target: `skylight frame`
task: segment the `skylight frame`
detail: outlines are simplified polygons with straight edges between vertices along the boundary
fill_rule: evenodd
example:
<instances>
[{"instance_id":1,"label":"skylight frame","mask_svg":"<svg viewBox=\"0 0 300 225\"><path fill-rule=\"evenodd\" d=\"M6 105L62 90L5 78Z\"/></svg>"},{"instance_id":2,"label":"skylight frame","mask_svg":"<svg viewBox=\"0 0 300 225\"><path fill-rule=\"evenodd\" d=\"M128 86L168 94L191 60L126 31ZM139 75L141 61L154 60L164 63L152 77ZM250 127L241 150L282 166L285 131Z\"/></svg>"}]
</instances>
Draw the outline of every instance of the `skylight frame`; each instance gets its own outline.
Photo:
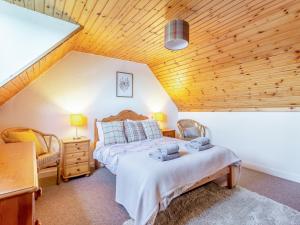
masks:
<instances>
[{"instance_id":1,"label":"skylight frame","mask_svg":"<svg viewBox=\"0 0 300 225\"><path fill-rule=\"evenodd\" d=\"M53 17L34 11L25 8L6 2L0 0L0 7L4 7L2 9L13 9L12 15L16 15L16 13L25 13L19 17L22 19L28 15L28 19L32 19L33 16L38 15L37 18L38 19L42 18L43 21L38 21L37 24L47 23L50 24L50 30L55 30L58 26L58 32L52 35L58 40L51 40L51 43L49 43L49 48L44 46L43 51L39 54L40 53L34 54L34 59L27 59L23 66L18 65L15 72L7 74L2 78L0 76L0 87L5 85L32 66L34 64L53 51L61 45L80 31L83 27L79 24L72 23L58 18ZM64 37L63 30L66 26L67 28L65 31L66 35ZM55 20L59 21L59 24L54 24ZM58 36L62 36L60 41ZM32 21L29 21L29 24L32 24ZM9 15L10 12L6 14ZM44 36L40 38L45 38ZM68 25L72 25L68 27Z\"/></svg>"}]
</instances>

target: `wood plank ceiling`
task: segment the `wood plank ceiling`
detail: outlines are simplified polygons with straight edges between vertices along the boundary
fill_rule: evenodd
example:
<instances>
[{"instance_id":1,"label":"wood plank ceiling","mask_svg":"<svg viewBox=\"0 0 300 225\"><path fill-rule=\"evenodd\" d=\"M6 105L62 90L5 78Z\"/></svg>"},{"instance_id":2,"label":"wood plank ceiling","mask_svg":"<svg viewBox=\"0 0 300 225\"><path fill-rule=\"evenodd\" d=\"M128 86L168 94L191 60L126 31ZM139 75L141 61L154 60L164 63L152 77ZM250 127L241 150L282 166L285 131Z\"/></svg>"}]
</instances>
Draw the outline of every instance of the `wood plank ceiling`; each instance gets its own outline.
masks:
<instances>
[{"instance_id":1,"label":"wood plank ceiling","mask_svg":"<svg viewBox=\"0 0 300 225\"><path fill-rule=\"evenodd\" d=\"M59 57L42 59L49 65L38 71L33 76L37 76L68 51L72 49L80 51L140 62L148 64L151 69L181 111L232 111L267 110L300 110L300 0L295 0L197 0L57 0L11 0L10 2L36 11L82 25L83 29L63 50L59 50ZM164 27L167 21L176 18L184 19L190 23L190 46L182 51L170 51L164 48L163 42L164 36ZM0 100L5 99L2 95Z\"/></svg>"}]
</instances>

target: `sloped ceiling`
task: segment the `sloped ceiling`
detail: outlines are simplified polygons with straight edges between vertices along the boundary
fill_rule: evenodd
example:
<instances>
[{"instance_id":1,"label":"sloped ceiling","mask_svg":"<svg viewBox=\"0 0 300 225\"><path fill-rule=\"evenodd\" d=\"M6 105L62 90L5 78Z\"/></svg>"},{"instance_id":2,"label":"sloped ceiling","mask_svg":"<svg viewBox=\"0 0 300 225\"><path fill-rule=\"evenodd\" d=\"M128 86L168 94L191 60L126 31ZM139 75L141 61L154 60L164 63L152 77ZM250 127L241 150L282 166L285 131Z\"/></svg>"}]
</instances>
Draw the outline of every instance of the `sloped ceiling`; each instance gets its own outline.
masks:
<instances>
[{"instance_id":1,"label":"sloped ceiling","mask_svg":"<svg viewBox=\"0 0 300 225\"><path fill-rule=\"evenodd\" d=\"M45 14L83 25L83 29L73 41L62 50L60 56L64 55L70 49L134 61L148 64L158 79L181 111L232 111L267 110L299 110L300 102L300 0L241 0L237 1L229 0L167 0L72 0L15 0L10 2ZM184 19L190 23L190 44L188 48L176 52L165 49L163 45L164 33L164 27L167 21L176 18ZM57 60L49 60L48 66ZM35 73L35 77L39 74L42 70Z\"/></svg>"}]
</instances>

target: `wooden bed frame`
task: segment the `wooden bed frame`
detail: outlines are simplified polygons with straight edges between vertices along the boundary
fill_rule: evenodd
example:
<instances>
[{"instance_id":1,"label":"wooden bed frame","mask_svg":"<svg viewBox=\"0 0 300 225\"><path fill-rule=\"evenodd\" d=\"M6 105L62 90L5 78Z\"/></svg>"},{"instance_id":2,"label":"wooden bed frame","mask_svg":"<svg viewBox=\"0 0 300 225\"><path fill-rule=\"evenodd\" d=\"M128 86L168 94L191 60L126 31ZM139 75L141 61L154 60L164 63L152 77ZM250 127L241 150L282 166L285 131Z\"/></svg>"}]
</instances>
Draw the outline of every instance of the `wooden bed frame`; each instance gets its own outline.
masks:
<instances>
[{"instance_id":1,"label":"wooden bed frame","mask_svg":"<svg viewBox=\"0 0 300 225\"><path fill-rule=\"evenodd\" d=\"M194 185L186 191L186 192L196 188L219 178L227 176L226 177L227 183L227 187L230 189L234 187L237 183L237 178L236 180L238 170L240 169L236 166L234 165L230 165L218 171L214 174L206 177L200 180ZM102 119L95 119L94 122L94 149L96 148L96 144L99 140L99 138L97 126L97 122L106 122L119 121L123 121L127 119L132 120L143 120L148 119L148 117L140 114L138 114L131 110L123 110L118 114L114 116L110 116ZM99 168L99 163L96 159L95 162L95 169Z\"/></svg>"}]
</instances>

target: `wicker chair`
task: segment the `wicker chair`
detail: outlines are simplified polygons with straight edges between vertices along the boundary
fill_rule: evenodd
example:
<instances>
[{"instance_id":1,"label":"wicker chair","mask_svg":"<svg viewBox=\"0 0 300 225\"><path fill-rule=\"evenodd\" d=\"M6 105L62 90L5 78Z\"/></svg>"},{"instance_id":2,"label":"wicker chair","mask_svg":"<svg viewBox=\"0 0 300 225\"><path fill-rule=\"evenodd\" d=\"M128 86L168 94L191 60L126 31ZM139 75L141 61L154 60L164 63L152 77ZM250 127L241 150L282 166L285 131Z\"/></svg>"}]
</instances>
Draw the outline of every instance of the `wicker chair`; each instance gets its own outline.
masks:
<instances>
[{"instance_id":1,"label":"wicker chair","mask_svg":"<svg viewBox=\"0 0 300 225\"><path fill-rule=\"evenodd\" d=\"M189 119L182 119L177 122L177 124L180 134L180 138L184 140L188 140L188 141L198 137L205 137L206 135L206 128L205 126L201 124L196 121ZM195 135L191 136L186 136L186 129L188 128L196 128L193 130L197 133Z\"/></svg>"},{"instance_id":2,"label":"wicker chair","mask_svg":"<svg viewBox=\"0 0 300 225\"><path fill-rule=\"evenodd\" d=\"M61 145L60 141L58 137L52 134L47 134L37 130L29 128L10 128L3 130L1 134L1 137L5 143L11 143L16 142L15 140L11 140L9 137L9 132L18 132L32 130L36 135L39 141L44 148L47 149L47 153L37 156L37 161L38 173L40 178L45 177L52 176L55 171L56 173L57 178L56 180L57 186L60 182L60 173ZM52 142L54 138L55 142Z\"/></svg>"}]
</instances>

